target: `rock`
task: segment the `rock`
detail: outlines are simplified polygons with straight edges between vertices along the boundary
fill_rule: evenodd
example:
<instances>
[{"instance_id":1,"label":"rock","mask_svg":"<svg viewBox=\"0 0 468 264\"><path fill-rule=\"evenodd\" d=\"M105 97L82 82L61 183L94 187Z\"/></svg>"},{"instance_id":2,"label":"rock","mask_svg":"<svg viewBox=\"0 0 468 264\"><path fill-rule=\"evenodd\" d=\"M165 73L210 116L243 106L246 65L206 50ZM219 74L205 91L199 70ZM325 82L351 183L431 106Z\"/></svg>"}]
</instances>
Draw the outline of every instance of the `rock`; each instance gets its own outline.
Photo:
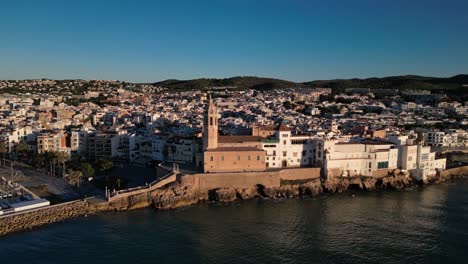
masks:
<instances>
[{"instance_id":1,"label":"rock","mask_svg":"<svg viewBox=\"0 0 468 264\"><path fill-rule=\"evenodd\" d=\"M245 200L252 199L259 196L259 195L256 188L246 188L244 189L238 189L236 190L237 194L237 198L241 200Z\"/></svg>"},{"instance_id":2,"label":"rock","mask_svg":"<svg viewBox=\"0 0 468 264\"><path fill-rule=\"evenodd\" d=\"M320 179L315 179L317 180L310 181L301 185L302 190L304 195L316 196L322 193L323 193L323 188Z\"/></svg>"},{"instance_id":3,"label":"rock","mask_svg":"<svg viewBox=\"0 0 468 264\"><path fill-rule=\"evenodd\" d=\"M235 190L231 188L221 188L223 189L218 189L214 192L216 192L216 201L226 202L230 202L236 200L237 198L237 194Z\"/></svg>"}]
</instances>

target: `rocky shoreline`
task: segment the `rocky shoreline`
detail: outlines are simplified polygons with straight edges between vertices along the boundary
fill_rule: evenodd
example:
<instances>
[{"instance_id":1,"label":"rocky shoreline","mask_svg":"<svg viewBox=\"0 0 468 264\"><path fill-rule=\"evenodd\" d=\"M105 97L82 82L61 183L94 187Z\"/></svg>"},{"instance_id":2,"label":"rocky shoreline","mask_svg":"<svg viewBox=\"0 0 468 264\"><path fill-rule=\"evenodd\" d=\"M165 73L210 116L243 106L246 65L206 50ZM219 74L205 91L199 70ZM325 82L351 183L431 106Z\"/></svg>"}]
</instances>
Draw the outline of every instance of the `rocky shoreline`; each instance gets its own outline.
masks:
<instances>
[{"instance_id":1,"label":"rocky shoreline","mask_svg":"<svg viewBox=\"0 0 468 264\"><path fill-rule=\"evenodd\" d=\"M468 174L468 168L463 168L462 170L452 171L445 173L441 173L424 181L412 179L408 174L397 170L386 176L380 178L366 177L338 177L331 180L326 180L319 178L310 179L296 184L292 183L282 185L278 187L266 188L260 185L250 188L221 188L206 190L193 189L189 186L182 186L178 184L174 184L162 189L158 189L146 194L127 197L109 203L107 209L119 211L140 208L151 207L162 210L173 209L209 201L220 202L230 202L238 200L248 200L258 198L276 199L289 198L298 198L308 196L314 197L324 194L340 193L351 189L364 191L383 190L400 190L416 186L440 183L452 178L461 177Z\"/></svg>"},{"instance_id":2,"label":"rocky shoreline","mask_svg":"<svg viewBox=\"0 0 468 264\"><path fill-rule=\"evenodd\" d=\"M364 177L338 177L331 180L316 178L294 182L290 181L284 182L278 187L266 188L260 185L249 188L222 188L202 190L176 183L171 184L163 188L154 190L150 192L130 196L107 203L96 204L85 201L77 201L48 207L41 210L0 218L0 236L14 232L30 230L43 225L77 217L85 216L105 211L123 211L148 207L163 210L173 209L210 201L221 202L232 202L237 200L266 199L275 199L309 197L314 197L325 194L341 193L350 190L370 191L377 190L400 190L416 186L439 183L454 178L468 176L468 166L446 170L435 176L424 181L412 179L407 173L396 170L386 176L380 178Z\"/></svg>"}]
</instances>

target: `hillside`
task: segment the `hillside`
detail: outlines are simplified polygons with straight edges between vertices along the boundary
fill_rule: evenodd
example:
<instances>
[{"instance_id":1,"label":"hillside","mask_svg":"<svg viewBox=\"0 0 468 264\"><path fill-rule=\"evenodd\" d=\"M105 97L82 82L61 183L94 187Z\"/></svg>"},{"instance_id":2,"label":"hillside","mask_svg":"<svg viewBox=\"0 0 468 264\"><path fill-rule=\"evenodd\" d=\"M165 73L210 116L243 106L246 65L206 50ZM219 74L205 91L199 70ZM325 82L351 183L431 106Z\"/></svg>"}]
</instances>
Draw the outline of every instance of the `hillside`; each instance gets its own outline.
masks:
<instances>
[{"instance_id":1,"label":"hillside","mask_svg":"<svg viewBox=\"0 0 468 264\"><path fill-rule=\"evenodd\" d=\"M390 88L403 90L412 89L424 89L438 91L443 91L457 93L467 93L468 88L461 85L468 84L468 74L464 74L446 78L429 77L410 75L386 77L382 78L350 79L322 80L301 83L297 83L289 81L270 78L252 77L236 77L221 79L208 78L188 80L168 80L154 83L155 85L165 87L176 90L183 90L208 89L213 87L234 86L238 89L251 89L264 90L299 87L324 87L333 88L336 93L347 88L360 88L381 89Z\"/></svg>"},{"instance_id":2,"label":"hillside","mask_svg":"<svg viewBox=\"0 0 468 264\"><path fill-rule=\"evenodd\" d=\"M338 91L347 88L354 88L359 87L359 88L382 89L390 88L402 90L415 89L424 89L438 91L461 91L467 89L466 87L462 87L463 84L468 84L468 75L458 75L448 78L425 77L421 76L408 75L404 76L398 76L379 78L355 79L324 80L322 80L303 83L310 87L328 87L333 88Z\"/></svg>"},{"instance_id":3,"label":"hillside","mask_svg":"<svg viewBox=\"0 0 468 264\"><path fill-rule=\"evenodd\" d=\"M206 78L189 80L174 80L172 79L154 83L154 85L165 87L170 89L181 90L195 90L211 88L213 87L234 86L238 89L250 89L265 90L276 89L301 86L300 84L288 81L270 78L250 77L231 77L233 78L219 79L210 79Z\"/></svg>"}]
</instances>

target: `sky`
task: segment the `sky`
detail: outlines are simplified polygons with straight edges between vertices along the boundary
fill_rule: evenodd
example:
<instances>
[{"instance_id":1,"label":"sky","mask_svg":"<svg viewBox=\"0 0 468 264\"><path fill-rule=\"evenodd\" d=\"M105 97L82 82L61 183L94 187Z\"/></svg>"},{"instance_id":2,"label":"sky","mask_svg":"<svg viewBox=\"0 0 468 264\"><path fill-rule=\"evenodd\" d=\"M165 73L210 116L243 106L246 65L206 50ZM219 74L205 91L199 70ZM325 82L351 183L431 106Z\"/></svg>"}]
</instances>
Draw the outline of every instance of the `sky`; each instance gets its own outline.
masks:
<instances>
[{"instance_id":1,"label":"sky","mask_svg":"<svg viewBox=\"0 0 468 264\"><path fill-rule=\"evenodd\" d=\"M140 82L150 82L168 79L223 78L235 76L258 76L300 81L346 78L362 78L412 74L445 77L468 72L468 1L464 0L237 0L168 0L164 1L74 0L29 0L0 0L0 79L27 79L40 78L63 79L107 79Z\"/></svg>"}]
</instances>

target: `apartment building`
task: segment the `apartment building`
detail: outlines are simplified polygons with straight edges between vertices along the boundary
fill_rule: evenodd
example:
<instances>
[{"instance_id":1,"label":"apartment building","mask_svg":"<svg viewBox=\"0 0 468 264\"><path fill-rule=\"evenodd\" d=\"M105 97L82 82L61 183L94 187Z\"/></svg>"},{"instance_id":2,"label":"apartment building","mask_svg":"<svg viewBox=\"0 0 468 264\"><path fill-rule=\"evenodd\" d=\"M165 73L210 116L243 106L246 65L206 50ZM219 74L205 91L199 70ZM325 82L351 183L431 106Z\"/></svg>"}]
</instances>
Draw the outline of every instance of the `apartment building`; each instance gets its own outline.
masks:
<instances>
[{"instance_id":1,"label":"apartment building","mask_svg":"<svg viewBox=\"0 0 468 264\"><path fill-rule=\"evenodd\" d=\"M397 169L398 150L393 143L378 141L370 141L366 142L357 143L349 142L340 142L333 144L325 150L325 161L323 165L324 174L327 178L339 176L372 176L374 177L386 175L387 171L393 169Z\"/></svg>"}]
</instances>

